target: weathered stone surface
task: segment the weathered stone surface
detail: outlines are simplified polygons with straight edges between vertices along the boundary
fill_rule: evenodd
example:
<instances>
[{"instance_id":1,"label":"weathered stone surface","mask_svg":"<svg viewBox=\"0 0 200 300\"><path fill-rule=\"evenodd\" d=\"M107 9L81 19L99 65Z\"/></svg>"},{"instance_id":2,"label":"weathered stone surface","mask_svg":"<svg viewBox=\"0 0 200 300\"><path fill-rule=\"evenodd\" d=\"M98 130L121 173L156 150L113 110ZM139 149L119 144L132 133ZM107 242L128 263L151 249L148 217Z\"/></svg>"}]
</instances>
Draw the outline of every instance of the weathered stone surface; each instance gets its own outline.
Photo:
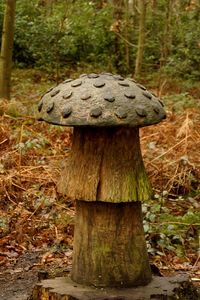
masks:
<instances>
[{"instance_id":1,"label":"weathered stone surface","mask_svg":"<svg viewBox=\"0 0 200 300\"><path fill-rule=\"evenodd\" d=\"M125 79L119 75L114 75L106 73L100 74L91 73L91 74L84 74L78 79L73 80L71 79L66 80L44 95L39 103L38 110L39 112L38 119L43 120L50 123L67 126L84 126L105 127L116 126L141 127L157 123L166 117L164 109L160 100L151 93L146 90L146 88L130 79ZM62 114L64 107L71 107L72 111L67 118ZM101 112L102 113L95 116L91 112L98 107ZM142 107L146 114L138 112L137 107ZM119 111L125 112L126 117L119 117Z\"/></svg>"},{"instance_id":2,"label":"weathered stone surface","mask_svg":"<svg viewBox=\"0 0 200 300\"><path fill-rule=\"evenodd\" d=\"M172 277L154 277L151 283L144 287L117 289L114 288L98 289L94 287L88 287L81 285L75 283L68 278L61 277L53 279L45 280L38 284L34 289L32 296L32 300L78 300L147 300L199 300L200 296L190 281L189 281L187 276L179 275Z\"/></svg>"}]
</instances>

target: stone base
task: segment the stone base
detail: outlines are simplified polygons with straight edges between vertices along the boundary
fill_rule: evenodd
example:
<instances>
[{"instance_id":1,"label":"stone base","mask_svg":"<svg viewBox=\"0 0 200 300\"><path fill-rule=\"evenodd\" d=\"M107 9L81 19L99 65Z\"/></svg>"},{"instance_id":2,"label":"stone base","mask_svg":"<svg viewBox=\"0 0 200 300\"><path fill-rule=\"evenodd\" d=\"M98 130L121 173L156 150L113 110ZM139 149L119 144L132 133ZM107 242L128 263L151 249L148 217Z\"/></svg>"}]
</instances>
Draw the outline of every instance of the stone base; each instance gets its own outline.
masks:
<instances>
[{"instance_id":1,"label":"stone base","mask_svg":"<svg viewBox=\"0 0 200 300\"><path fill-rule=\"evenodd\" d=\"M134 288L125 288L121 289L113 288L99 288L84 286L74 283L70 278L64 277L56 277L58 278L44 280L37 284L34 289L32 295L31 299L34 300L112 300L160 300L199 300L200 296L193 285L189 280L188 276L184 275L179 275L171 277L154 277L150 284Z\"/></svg>"}]
</instances>

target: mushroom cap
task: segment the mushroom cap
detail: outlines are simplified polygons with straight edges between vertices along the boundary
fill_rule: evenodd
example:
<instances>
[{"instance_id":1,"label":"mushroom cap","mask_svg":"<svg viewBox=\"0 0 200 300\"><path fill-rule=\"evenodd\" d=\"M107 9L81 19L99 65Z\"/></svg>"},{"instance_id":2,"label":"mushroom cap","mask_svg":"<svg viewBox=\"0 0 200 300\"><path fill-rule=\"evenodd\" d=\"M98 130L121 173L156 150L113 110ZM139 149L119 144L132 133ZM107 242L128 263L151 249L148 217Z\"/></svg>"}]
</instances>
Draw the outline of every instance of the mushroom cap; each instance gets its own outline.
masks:
<instances>
[{"instance_id":1,"label":"mushroom cap","mask_svg":"<svg viewBox=\"0 0 200 300\"><path fill-rule=\"evenodd\" d=\"M166 118L166 114L161 101L156 96L151 93L143 86L139 84L132 79L124 78L119 75L113 75L109 73L93 74L83 74L76 80L68 79L63 82L54 88L50 89L42 98L38 106L39 116L39 120L43 120L49 123L65 126L83 126L104 127L117 126L140 127L146 126L157 123Z\"/></svg>"}]
</instances>

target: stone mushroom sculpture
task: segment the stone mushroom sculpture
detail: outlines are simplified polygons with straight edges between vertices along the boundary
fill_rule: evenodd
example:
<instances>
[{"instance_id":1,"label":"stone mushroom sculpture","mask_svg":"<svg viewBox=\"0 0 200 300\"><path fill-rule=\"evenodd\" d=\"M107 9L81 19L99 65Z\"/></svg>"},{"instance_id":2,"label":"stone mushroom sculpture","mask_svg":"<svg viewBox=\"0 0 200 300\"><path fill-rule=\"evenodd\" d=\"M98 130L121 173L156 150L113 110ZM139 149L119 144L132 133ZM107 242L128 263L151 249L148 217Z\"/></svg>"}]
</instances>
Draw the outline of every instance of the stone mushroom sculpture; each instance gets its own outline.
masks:
<instances>
[{"instance_id":1,"label":"stone mushroom sculpture","mask_svg":"<svg viewBox=\"0 0 200 300\"><path fill-rule=\"evenodd\" d=\"M59 184L59 190L69 198L76 201L76 221L74 239L73 264L71 277L73 281L86 285L90 285L98 287L128 287L148 284L151 280L151 274L146 247L142 222L141 203L151 198L151 187L142 160L139 138L139 128L158 123L166 117L162 102L143 86L130 79L125 79L121 76L108 73L101 74L84 74L75 80L69 79L65 81L46 93L42 98L38 107L40 118L46 122L63 126L73 126L74 130L72 147Z\"/></svg>"}]
</instances>

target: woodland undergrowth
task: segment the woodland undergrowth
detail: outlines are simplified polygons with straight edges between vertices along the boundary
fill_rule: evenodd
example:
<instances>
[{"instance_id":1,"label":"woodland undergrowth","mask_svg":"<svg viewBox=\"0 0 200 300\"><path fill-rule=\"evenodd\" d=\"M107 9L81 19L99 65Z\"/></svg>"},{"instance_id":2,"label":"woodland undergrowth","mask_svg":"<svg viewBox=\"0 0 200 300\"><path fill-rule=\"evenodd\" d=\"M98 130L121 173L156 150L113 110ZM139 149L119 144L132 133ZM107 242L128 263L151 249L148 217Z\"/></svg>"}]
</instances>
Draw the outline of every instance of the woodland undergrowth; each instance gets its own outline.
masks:
<instances>
[{"instance_id":1,"label":"woodland undergrowth","mask_svg":"<svg viewBox=\"0 0 200 300\"><path fill-rule=\"evenodd\" d=\"M27 85L27 81L20 82L14 77L13 98L11 102L1 101L0 106L0 227L0 267L5 268L12 266L22 253L32 251L42 251L41 260L41 265L56 263L70 269L73 238L74 218L74 204L57 192L56 185L63 162L68 153L71 143L72 129L66 129L39 122L34 117L35 110L40 96L52 83L34 75ZM178 270L190 271L194 280L198 280L199 272L198 267L200 263L199 256L200 240L200 212L199 208L200 192L200 162L199 158L200 140L200 117L198 103L199 99L188 100L188 95L169 97L166 92L164 99L167 111L167 119L160 124L141 129L140 133L142 150L145 165L153 187L154 194L151 200L143 205L144 221L144 227L150 260L161 272L166 273ZM175 109L178 101L187 102L183 109Z\"/></svg>"}]
</instances>

